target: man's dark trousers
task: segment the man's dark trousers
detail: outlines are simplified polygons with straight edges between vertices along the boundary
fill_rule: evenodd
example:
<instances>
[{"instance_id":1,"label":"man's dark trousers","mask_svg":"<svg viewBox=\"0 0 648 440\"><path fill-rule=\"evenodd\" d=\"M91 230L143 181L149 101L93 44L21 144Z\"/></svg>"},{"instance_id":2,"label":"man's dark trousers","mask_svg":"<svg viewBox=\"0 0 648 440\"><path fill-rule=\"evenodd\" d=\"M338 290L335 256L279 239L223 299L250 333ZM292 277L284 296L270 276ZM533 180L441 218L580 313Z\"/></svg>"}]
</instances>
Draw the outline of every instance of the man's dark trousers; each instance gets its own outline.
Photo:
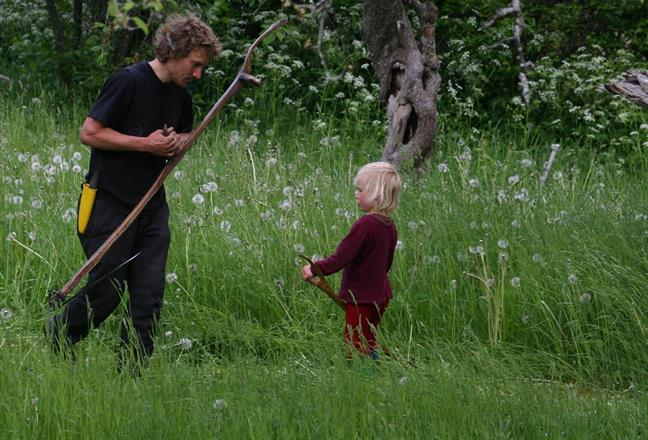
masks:
<instances>
[{"instance_id":1,"label":"man's dark trousers","mask_svg":"<svg viewBox=\"0 0 648 440\"><path fill-rule=\"evenodd\" d=\"M121 332L122 347L133 351L139 360L143 361L153 353L153 332L160 313L165 283L165 270L170 238L168 223L169 213L168 206L164 200L158 210L145 209L115 243L88 276L88 285L138 252L139 256L125 267L97 285L85 295L79 295L67 304L63 311L55 317L57 327L63 326L63 331L72 345L87 336L92 326L97 327L111 314L120 303L127 284L129 293L127 312L130 319L122 319ZM97 250L130 213L131 209L113 197L98 190L92 214L85 233L78 235L87 258Z\"/></svg>"}]
</instances>

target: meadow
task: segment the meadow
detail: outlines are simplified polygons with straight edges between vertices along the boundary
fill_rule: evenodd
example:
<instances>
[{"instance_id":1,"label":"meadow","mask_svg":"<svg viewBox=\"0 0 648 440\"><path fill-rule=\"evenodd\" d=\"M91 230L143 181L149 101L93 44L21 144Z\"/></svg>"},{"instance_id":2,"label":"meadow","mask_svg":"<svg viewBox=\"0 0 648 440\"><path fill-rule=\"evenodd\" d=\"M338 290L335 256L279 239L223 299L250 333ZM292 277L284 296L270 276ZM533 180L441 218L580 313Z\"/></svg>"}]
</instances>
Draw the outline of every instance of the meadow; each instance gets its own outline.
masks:
<instances>
[{"instance_id":1,"label":"meadow","mask_svg":"<svg viewBox=\"0 0 648 440\"><path fill-rule=\"evenodd\" d=\"M380 158L385 126L351 112L337 117L293 111L270 97L238 98L214 121L166 183L172 231L165 298L152 363L139 379L115 371L120 311L76 347L75 362L52 355L42 334L48 292L61 287L85 260L75 235L76 203L90 151L77 140L87 103L56 103L45 90L38 96L0 95L0 131L2 196L0 287L0 438L403 438L645 438L648 422L646 326L648 310L648 194L646 190L648 115L626 136L622 154L605 132L593 139L553 139L540 129L524 125L475 128L467 121L442 119L436 156L423 176L404 169L401 205L395 214L400 236L391 277L395 293L379 335L392 354L376 364L360 358L348 363L341 335L343 318L333 302L299 278L300 254L329 255L360 213L354 205L352 178L360 165ZM560 145L555 163L543 182L544 165L554 144Z\"/></svg>"}]
</instances>

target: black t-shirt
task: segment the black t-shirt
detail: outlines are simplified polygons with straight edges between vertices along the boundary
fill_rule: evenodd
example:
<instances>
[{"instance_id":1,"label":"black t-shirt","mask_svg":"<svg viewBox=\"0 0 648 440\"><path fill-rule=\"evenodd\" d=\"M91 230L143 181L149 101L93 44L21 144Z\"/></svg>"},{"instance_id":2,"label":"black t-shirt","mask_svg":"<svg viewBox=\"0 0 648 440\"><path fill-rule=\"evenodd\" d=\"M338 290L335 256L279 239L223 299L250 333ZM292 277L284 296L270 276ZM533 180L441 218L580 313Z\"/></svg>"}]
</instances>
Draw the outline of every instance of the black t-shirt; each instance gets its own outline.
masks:
<instances>
[{"instance_id":1,"label":"black t-shirt","mask_svg":"<svg viewBox=\"0 0 648 440\"><path fill-rule=\"evenodd\" d=\"M166 84L160 81L147 61L143 61L115 72L105 83L96 101L90 111L89 116L106 126L124 134L145 137L164 126L173 127L177 133L191 132L193 122L192 101L187 90L173 83ZM127 151L107 151L92 147L88 180L97 169L99 173L98 189L132 207L138 203L151 186L166 164L167 159L150 153ZM157 209L165 200L164 188L161 188L147 205L147 209Z\"/></svg>"}]
</instances>

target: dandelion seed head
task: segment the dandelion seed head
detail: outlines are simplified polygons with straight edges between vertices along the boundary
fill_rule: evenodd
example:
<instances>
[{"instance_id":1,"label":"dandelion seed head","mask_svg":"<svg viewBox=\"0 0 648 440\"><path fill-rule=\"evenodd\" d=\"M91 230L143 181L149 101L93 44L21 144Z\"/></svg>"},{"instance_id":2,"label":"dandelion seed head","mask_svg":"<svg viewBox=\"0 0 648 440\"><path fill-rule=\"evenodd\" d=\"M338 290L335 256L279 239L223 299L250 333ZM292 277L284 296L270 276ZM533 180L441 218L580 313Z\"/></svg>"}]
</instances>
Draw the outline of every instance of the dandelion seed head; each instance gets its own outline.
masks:
<instances>
[{"instance_id":1,"label":"dandelion seed head","mask_svg":"<svg viewBox=\"0 0 648 440\"><path fill-rule=\"evenodd\" d=\"M221 230L226 231L224 232L229 232L231 228L231 222L227 220L222 220L224 221L221 221L219 226Z\"/></svg>"},{"instance_id":2,"label":"dandelion seed head","mask_svg":"<svg viewBox=\"0 0 648 440\"><path fill-rule=\"evenodd\" d=\"M509 177L508 178L508 184L512 186L520 182L520 178L519 175L514 175Z\"/></svg>"},{"instance_id":3,"label":"dandelion seed head","mask_svg":"<svg viewBox=\"0 0 648 440\"><path fill-rule=\"evenodd\" d=\"M304 245L300 243L296 243L294 246L294 248L295 252L299 253L303 253L305 250L305 249Z\"/></svg>"},{"instance_id":4,"label":"dandelion seed head","mask_svg":"<svg viewBox=\"0 0 648 440\"><path fill-rule=\"evenodd\" d=\"M449 170L449 168L447 164L445 163L440 163L437 168L440 173L447 173Z\"/></svg>"},{"instance_id":5,"label":"dandelion seed head","mask_svg":"<svg viewBox=\"0 0 648 440\"><path fill-rule=\"evenodd\" d=\"M8 320L12 318L13 316L13 312L8 308L2 308L0 311L0 315L3 319Z\"/></svg>"},{"instance_id":6,"label":"dandelion seed head","mask_svg":"<svg viewBox=\"0 0 648 440\"><path fill-rule=\"evenodd\" d=\"M415 221L409 221L408 224L409 229L414 230L417 228L417 222Z\"/></svg>"},{"instance_id":7,"label":"dandelion seed head","mask_svg":"<svg viewBox=\"0 0 648 440\"><path fill-rule=\"evenodd\" d=\"M485 253L483 248L481 245L478 245L474 246L470 246L469 248L469 252L472 254L478 254L483 256Z\"/></svg>"},{"instance_id":8,"label":"dandelion seed head","mask_svg":"<svg viewBox=\"0 0 648 440\"><path fill-rule=\"evenodd\" d=\"M291 210L293 206L291 201L289 200L283 200L280 205L280 209L284 210L282 211L287 211Z\"/></svg>"},{"instance_id":9,"label":"dandelion seed head","mask_svg":"<svg viewBox=\"0 0 648 440\"><path fill-rule=\"evenodd\" d=\"M402 240L398 240L396 244L395 249L399 251L403 249L403 242Z\"/></svg>"},{"instance_id":10,"label":"dandelion seed head","mask_svg":"<svg viewBox=\"0 0 648 440\"><path fill-rule=\"evenodd\" d=\"M530 159L526 158L519 161L519 164L524 167L527 168L531 167L533 165L533 161Z\"/></svg>"},{"instance_id":11,"label":"dandelion seed head","mask_svg":"<svg viewBox=\"0 0 648 440\"><path fill-rule=\"evenodd\" d=\"M516 288L520 287L521 281L520 277L513 277L511 280L511 285Z\"/></svg>"},{"instance_id":12,"label":"dandelion seed head","mask_svg":"<svg viewBox=\"0 0 648 440\"><path fill-rule=\"evenodd\" d=\"M454 279L450 281L450 285L451 289L456 289L458 284L457 280L455 279Z\"/></svg>"},{"instance_id":13,"label":"dandelion seed head","mask_svg":"<svg viewBox=\"0 0 648 440\"><path fill-rule=\"evenodd\" d=\"M568 277L568 282L573 285L577 283L578 281L578 279L576 275L574 274L570 274Z\"/></svg>"},{"instance_id":14,"label":"dandelion seed head","mask_svg":"<svg viewBox=\"0 0 648 440\"><path fill-rule=\"evenodd\" d=\"M174 179L179 180L180 180L185 177L185 173L183 171L179 170L174 172Z\"/></svg>"},{"instance_id":15,"label":"dandelion seed head","mask_svg":"<svg viewBox=\"0 0 648 440\"><path fill-rule=\"evenodd\" d=\"M72 168L72 172L76 174L80 174L82 171L82 167L77 164L75 164Z\"/></svg>"},{"instance_id":16,"label":"dandelion seed head","mask_svg":"<svg viewBox=\"0 0 648 440\"><path fill-rule=\"evenodd\" d=\"M203 193L207 193L216 192L218 189L218 184L215 182L211 181L202 185L201 186L200 191Z\"/></svg>"},{"instance_id":17,"label":"dandelion seed head","mask_svg":"<svg viewBox=\"0 0 648 440\"><path fill-rule=\"evenodd\" d=\"M10 231L12 232L9 232L6 238L6 241L15 241L17 236L17 233L14 231Z\"/></svg>"},{"instance_id":18,"label":"dandelion seed head","mask_svg":"<svg viewBox=\"0 0 648 440\"><path fill-rule=\"evenodd\" d=\"M505 239L499 239L497 243L497 246L502 249L506 249L509 245L509 242Z\"/></svg>"},{"instance_id":19,"label":"dandelion seed head","mask_svg":"<svg viewBox=\"0 0 648 440\"><path fill-rule=\"evenodd\" d=\"M215 410L219 411L223 409L227 406L226 401L222 399L217 399L213 401L212 405Z\"/></svg>"},{"instance_id":20,"label":"dandelion seed head","mask_svg":"<svg viewBox=\"0 0 648 440\"><path fill-rule=\"evenodd\" d=\"M479 183L478 179L474 178L470 178L472 179L469 179L468 183L471 188L478 188L480 184Z\"/></svg>"},{"instance_id":21,"label":"dandelion seed head","mask_svg":"<svg viewBox=\"0 0 648 440\"><path fill-rule=\"evenodd\" d=\"M172 330L168 330L164 332L165 337L167 337L168 338L173 336L173 332Z\"/></svg>"},{"instance_id":22,"label":"dandelion seed head","mask_svg":"<svg viewBox=\"0 0 648 440\"><path fill-rule=\"evenodd\" d=\"M192 202L196 205L201 205L204 203L205 199L203 195L199 193L196 193L192 198Z\"/></svg>"},{"instance_id":23,"label":"dandelion seed head","mask_svg":"<svg viewBox=\"0 0 648 440\"><path fill-rule=\"evenodd\" d=\"M76 151L72 154L72 159L76 161L78 161L82 159L82 154L80 152Z\"/></svg>"},{"instance_id":24,"label":"dandelion seed head","mask_svg":"<svg viewBox=\"0 0 648 440\"><path fill-rule=\"evenodd\" d=\"M406 384L407 384L408 380L409 379L405 376L404 376L399 379L399 384L402 386Z\"/></svg>"},{"instance_id":25,"label":"dandelion seed head","mask_svg":"<svg viewBox=\"0 0 648 440\"><path fill-rule=\"evenodd\" d=\"M182 338L179 340L179 344L183 349L188 350L192 348L193 344L192 340L188 338Z\"/></svg>"},{"instance_id":26,"label":"dandelion seed head","mask_svg":"<svg viewBox=\"0 0 648 440\"><path fill-rule=\"evenodd\" d=\"M586 292L579 296L579 302L584 305L589 303L592 301L592 297L591 293L587 292Z\"/></svg>"},{"instance_id":27,"label":"dandelion seed head","mask_svg":"<svg viewBox=\"0 0 648 440\"><path fill-rule=\"evenodd\" d=\"M234 203L236 207L242 207L246 204L244 200L240 199L236 199Z\"/></svg>"},{"instance_id":28,"label":"dandelion seed head","mask_svg":"<svg viewBox=\"0 0 648 440\"><path fill-rule=\"evenodd\" d=\"M171 273L166 274L166 282L169 283L173 283L177 281L178 277L176 273L175 272L171 272Z\"/></svg>"},{"instance_id":29,"label":"dandelion seed head","mask_svg":"<svg viewBox=\"0 0 648 440\"><path fill-rule=\"evenodd\" d=\"M216 206L216 207L213 208L212 211L213 214L219 216L223 214L223 210Z\"/></svg>"},{"instance_id":30,"label":"dandelion seed head","mask_svg":"<svg viewBox=\"0 0 648 440\"><path fill-rule=\"evenodd\" d=\"M504 262L508 261L509 257L508 253L505 251L501 251L498 255L498 259L500 262Z\"/></svg>"}]
</instances>

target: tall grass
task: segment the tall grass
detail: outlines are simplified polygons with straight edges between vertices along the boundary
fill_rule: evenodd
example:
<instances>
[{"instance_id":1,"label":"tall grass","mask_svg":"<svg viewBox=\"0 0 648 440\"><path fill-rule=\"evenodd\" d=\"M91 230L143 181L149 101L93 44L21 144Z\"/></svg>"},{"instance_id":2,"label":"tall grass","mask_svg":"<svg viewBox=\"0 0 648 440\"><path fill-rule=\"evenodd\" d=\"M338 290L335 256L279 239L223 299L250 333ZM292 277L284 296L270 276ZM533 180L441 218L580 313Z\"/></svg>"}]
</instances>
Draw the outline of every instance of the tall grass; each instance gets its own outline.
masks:
<instances>
[{"instance_id":1,"label":"tall grass","mask_svg":"<svg viewBox=\"0 0 648 440\"><path fill-rule=\"evenodd\" d=\"M276 438L331 437L459 438L483 435L537 438L641 437L645 423L646 349L648 209L643 149L623 162L612 155L581 151L580 145L563 144L544 188L538 181L553 141L535 133L522 138L502 127L485 133L444 120L439 151L426 176L418 177L403 170L405 185L396 218L400 240L391 276L395 294L382 326L381 338L394 354L376 369L362 362L344 366L340 314L332 303L300 279L298 253L325 255L332 252L359 213L353 203L352 177L362 163L379 159L382 129L356 122L352 115L339 121L300 113L250 116L230 106L230 115L214 122L165 185L171 211L172 242L164 304L153 364L139 382L113 374L119 312L79 347L80 359L74 364L49 357L41 334L47 291L61 287L84 260L74 232L76 200L89 153L78 141L78 128L86 110L83 105L52 103L45 91L38 100L0 97L0 144L6 156L0 167L3 184L0 273L2 422L2 433L16 437L171 437Z\"/></svg>"}]
</instances>

